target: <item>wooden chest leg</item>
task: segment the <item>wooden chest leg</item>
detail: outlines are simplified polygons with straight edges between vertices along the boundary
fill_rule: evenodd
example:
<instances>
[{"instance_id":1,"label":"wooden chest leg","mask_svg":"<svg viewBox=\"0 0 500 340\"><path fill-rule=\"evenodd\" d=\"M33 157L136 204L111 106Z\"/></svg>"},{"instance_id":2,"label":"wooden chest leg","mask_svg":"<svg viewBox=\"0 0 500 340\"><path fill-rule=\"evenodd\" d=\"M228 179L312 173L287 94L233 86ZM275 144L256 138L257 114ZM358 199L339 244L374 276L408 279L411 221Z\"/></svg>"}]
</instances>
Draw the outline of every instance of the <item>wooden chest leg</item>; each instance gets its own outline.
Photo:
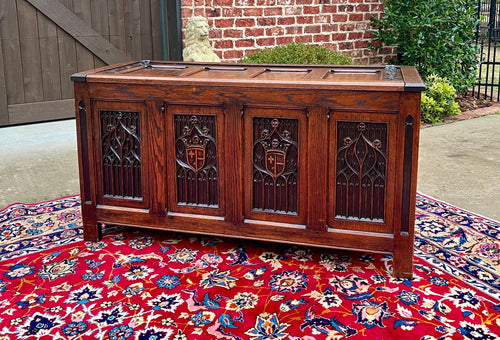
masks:
<instances>
[{"instance_id":1,"label":"wooden chest leg","mask_svg":"<svg viewBox=\"0 0 500 340\"><path fill-rule=\"evenodd\" d=\"M100 241L102 238L102 224L100 223L84 223L83 227L84 231L84 240L87 241L95 241L93 242Z\"/></svg>"},{"instance_id":2,"label":"wooden chest leg","mask_svg":"<svg viewBox=\"0 0 500 340\"><path fill-rule=\"evenodd\" d=\"M402 242L408 246L404 247L395 247L393 258L393 276L399 278L413 279L413 243L406 240L406 242ZM412 239L411 237L407 236L406 238Z\"/></svg>"}]
</instances>

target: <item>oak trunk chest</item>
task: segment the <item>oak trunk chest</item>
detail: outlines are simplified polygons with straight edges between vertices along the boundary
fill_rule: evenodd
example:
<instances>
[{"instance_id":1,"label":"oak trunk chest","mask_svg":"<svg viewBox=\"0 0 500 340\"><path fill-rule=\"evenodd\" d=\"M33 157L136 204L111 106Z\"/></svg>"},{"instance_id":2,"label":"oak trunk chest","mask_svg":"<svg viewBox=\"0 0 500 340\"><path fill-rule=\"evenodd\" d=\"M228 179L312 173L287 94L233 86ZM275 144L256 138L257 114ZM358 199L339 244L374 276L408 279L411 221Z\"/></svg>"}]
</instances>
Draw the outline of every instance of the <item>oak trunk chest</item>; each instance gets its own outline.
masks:
<instances>
[{"instance_id":1,"label":"oak trunk chest","mask_svg":"<svg viewBox=\"0 0 500 340\"><path fill-rule=\"evenodd\" d=\"M84 239L97 241L101 236L101 224L106 223L335 248L394 254L393 275L401 277L412 277L413 242L420 112L420 93L425 87L414 67L395 67L215 64L139 61L119 64L73 75L75 94Z\"/></svg>"}]
</instances>

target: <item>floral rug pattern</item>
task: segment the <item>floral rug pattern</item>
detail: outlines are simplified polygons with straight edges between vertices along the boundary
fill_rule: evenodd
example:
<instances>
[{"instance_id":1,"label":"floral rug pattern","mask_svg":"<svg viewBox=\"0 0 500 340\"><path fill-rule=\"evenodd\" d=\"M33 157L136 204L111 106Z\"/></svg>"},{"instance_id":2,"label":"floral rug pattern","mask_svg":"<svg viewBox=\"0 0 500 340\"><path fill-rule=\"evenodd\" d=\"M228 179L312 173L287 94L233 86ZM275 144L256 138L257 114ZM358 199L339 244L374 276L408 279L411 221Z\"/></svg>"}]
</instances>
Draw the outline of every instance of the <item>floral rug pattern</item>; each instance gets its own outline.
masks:
<instances>
[{"instance_id":1,"label":"floral rug pattern","mask_svg":"<svg viewBox=\"0 0 500 340\"><path fill-rule=\"evenodd\" d=\"M481 217L419 194L417 201L414 280L402 280L391 277L392 258L388 255L341 251L149 230L110 226L105 226L103 240L99 242L83 242L79 198L75 196L35 205L15 204L0 211L0 340L13 339L258 339L373 339L497 339L500 335L499 260L500 226L497 222Z\"/></svg>"}]
</instances>

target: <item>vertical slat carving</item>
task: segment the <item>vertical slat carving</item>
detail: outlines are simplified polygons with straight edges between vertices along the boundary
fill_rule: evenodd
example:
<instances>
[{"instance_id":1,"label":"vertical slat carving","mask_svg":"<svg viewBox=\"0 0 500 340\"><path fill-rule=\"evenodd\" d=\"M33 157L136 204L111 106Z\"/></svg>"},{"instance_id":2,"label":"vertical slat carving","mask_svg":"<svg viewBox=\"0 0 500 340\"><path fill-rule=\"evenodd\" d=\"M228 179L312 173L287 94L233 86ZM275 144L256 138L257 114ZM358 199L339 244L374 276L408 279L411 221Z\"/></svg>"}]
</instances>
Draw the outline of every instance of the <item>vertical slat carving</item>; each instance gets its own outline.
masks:
<instances>
[{"instance_id":1,"label":"vertical slat carving","mask_svg":"<svg viewBox=\"0 0 500 340\"><path fill-rule=\"evenodd\" d=\"M82 202L89 201L91 196L90 177L89 147L88 146L87 115L87 111L85 103L83 101L79 101L78 109L80 124L81 146L82 168L81 170L83 175L83 185Z\"/></svg>"},{"instance_id":2,"label":"vertical slat carving","mask_svg":"<svg viewBox=\"0 0 500 340\"><path fill-rule=\"evenodd\" d=\"M409 217L410 208L412 173L413 148L414 122L414 118L409 115L405 121L404 152L403 169L403 182L402 197L401 220L401 233L409 234L410 224L410 215Z\"/></svg>"},{"instance_id":3,"label":"vertical slat carving","mask_svg":"<svg viewBox=\"0 0 500 340\"><path fill-rule=\"evenodd\" d=\"M384 221L387 161L387 123L346 122L340 121L337 125L336 189L335 202L335 217L380 222Z\"/></svg>"},{"instance_id":4,"label":"vertical slat carving","mask_svg":"<svg viewBox=\"0 0 500 340\"><path fill-rule=\"evenodd\" d=\"M253 118L253 192L252 209L291 214L297 214L298 188L298 163L299 157L298 142L298 119Z\"/></svg>"},{"instance_id":5,"label":"vertical slat carving","mask_svg":"<svg viewBox=\"0 0 500 340\"><path fill-rule=\"evenodd\" d=\"M122 111L100 110L102 144L103 188L103 194L115 197L124 198L142 198L141 151L140 126L140 117L139 112L128 112Z\"/></svg>"},{"instance_id":6,"label":"vertical slat carving","mask_svg":"<svg viewBox=\"0 0 500 340\"><path fill-rule=\"evenodd\" d=\"M177 203L201 206L217 207L219 203L217 160L216 129L216 117L213 115L199 115L177 114L174 115L175 135L176 141L175 146L176 150L177 176Z\"/></svg>"}]
</instances>

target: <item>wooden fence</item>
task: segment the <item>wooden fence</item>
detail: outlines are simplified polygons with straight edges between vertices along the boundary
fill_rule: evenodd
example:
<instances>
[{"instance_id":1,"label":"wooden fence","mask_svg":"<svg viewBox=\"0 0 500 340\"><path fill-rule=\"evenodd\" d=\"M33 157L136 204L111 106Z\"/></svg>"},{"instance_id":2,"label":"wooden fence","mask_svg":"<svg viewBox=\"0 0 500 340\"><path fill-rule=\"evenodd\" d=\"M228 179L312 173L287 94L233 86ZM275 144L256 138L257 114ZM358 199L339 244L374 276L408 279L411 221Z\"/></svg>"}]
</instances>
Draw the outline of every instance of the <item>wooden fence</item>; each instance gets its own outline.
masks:
<instances>
[{"instance_id":1,"label":"wooden fence","mask_svg":"<svg viewBox=\"0 0 500 340\"><path fill-rule=\"evenodd\" d=\"M94 68L130 59L162 59L162 45L160 0L0 0L0 126L73 117L74 113L73 86L70 80L70 75L76 72Z\"/></svg>"}]
</instances>

